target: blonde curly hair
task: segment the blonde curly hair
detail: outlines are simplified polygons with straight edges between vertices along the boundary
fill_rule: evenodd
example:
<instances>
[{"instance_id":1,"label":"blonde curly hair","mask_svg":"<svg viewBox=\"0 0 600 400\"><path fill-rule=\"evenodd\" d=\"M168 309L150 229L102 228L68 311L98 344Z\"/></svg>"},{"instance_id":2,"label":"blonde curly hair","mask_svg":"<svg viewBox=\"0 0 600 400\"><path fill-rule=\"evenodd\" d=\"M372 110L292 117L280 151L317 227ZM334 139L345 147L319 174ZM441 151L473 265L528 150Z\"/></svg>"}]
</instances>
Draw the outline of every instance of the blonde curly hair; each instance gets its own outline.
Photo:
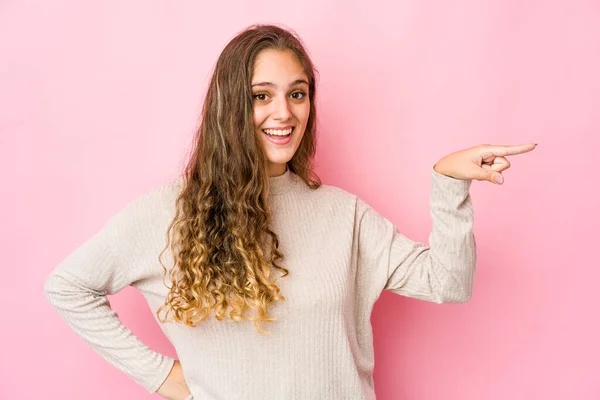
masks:
<instances>
[{"instance_id":1,"label":"blonde curly hair","mask_svg":"<svg viewBox=\"0 0 600 400\"><path fill-rule=\"evenodd\" d=\"M301 41L294 32L272 25L253 25L240 33L227 44L218 59L209 86L203 106L200 126L196 134L192 155L183 173L183 188L176 201L176 214L167 231L167 244L158 257L164 269L163 281L169 273L170 282L168 295L165 302L156 313L161 322L175 321L191 327L209 318L213 311L217 320L229 319L235 321L252 320L257 331L264 335L262 328L265 323L276 321L268 314L269 303L285 299L275 281L273 272L277 268L285 278L290 272L281 264L283 255L279 249L278 235L269 228L272 215L268 199L267 158L253 124L251 80L255 58L265 49L290 50L296 55L309 79L310 114L304 135L298 149L288 164L288 168L297 175L313 190L322 184L313 171L312 164L316 148L315 69ZM173 254L174 266L170 271L160 260L165 251L170 248ZM161 312L166 310L165 318L161 318Z\"/></svg>"}]
</instances>

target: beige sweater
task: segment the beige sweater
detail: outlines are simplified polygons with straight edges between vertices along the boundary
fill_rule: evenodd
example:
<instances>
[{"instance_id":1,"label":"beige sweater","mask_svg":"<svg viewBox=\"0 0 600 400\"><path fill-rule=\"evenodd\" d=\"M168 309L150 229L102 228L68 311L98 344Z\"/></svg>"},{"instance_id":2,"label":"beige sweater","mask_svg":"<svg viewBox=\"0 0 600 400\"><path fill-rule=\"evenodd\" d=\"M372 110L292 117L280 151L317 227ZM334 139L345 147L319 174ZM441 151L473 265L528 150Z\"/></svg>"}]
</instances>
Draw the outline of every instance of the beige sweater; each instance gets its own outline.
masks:
<instances>
[{"instance_id":1,"label":"beige sweater","mask_svg":"<svg viewBox=\"0 0 600 400\"><path fill-rule=\"evenodd\" d=\"M285 265L291 274L277 281L287 301L274 303L271 314L279 320L264 327L272 333L261 337L250 322L216 321L213 317L193 328L174 323L158 324L175 347L193 398L197 400L276 399L375 399L373 378L374 358L370 318L373 306L384 288L401 295L438 303L461 303L471 298L476 261L476 246L473 230L473 212L469 189L471 182L444 176L432 169L430 204L432 227L428 245L412 241L399 232L393 224L356 196L336 187L325 185L316 190L309 189L298 176L288 170L284 175L270 178L270 199L274 214L272 227L279 237ZM154 314L169 292L162 282L162 270L157 256L165 246L165 233L174 214L176 197L181 187L181 178L136 198L110 219L102 229L70 254L48 277L44 289L46 297L60 315L81 338L105 359L152 393L157 390L169 373L174 360L150 349L123 325L105 297L131 285L142 293ZM172 255L166 251L165 265L172 266Z\"/></svg>"}]
</instances>

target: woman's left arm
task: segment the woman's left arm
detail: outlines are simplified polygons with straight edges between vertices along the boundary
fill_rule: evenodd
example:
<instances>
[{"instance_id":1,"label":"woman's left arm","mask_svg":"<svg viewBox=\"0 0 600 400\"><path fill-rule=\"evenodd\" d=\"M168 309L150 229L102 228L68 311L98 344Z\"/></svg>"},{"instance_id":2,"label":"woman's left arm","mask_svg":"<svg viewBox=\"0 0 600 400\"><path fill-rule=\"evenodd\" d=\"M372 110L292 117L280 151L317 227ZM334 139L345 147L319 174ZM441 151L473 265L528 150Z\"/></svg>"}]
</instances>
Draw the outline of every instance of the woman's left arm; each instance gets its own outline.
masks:
<instances>
[{"instance_id":1,"label":"woman's left arm","mask_svg":"<svg viewBox=\"0 0 600 400\"><path fill-rule=\"evenodd\" d=\"M430 213L432 221L432 229L427 244L411 240L394 227L388 237L387 262L386 281L384 289L400 295L438 303L463 303L471 299L477 257L475 237L473 231L473 207L469 191L471 180L459 180L439 173L432 168L431 176Z\"/></svg>"},{"instance_id":2,"label":"woman's left arm","mask_svg":"<svg viewBox=\"0 0 600 400\"><path fill-rule=\"evenodd\" d=\"M402 234L394 225L363 202L359 201L360 216L359 245L360 262L370 266L371 271L385 273L383 288L398 294L437 303L462 303L471 299L476 260L476 245L473 230L473 208L469 191L472 180L485 180L499 184L504 181L501 172L511 166L504 156L524 153L535 149L535 144L517 146L501 146L481 145L450 154L436 163L431 173L431 186L430 209L433 225L429 240L429 245L411 240Z\"/></svg>"}]
</instances>

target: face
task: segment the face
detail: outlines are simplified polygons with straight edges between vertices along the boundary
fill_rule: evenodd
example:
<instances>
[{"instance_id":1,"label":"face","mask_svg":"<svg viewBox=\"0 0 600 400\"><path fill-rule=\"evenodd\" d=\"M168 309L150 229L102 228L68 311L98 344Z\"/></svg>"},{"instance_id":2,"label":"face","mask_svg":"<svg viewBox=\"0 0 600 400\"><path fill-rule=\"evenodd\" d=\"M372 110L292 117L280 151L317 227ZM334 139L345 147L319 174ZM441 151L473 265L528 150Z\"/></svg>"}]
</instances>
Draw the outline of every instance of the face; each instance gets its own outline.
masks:
<instances>
[{"instance_id":1,"label":"face","mask_svg":"<svg viewBox=\"0 0 600 400\"><path fill-rule=\"evenodd\" d=\"M268 176L277 176L283 174L286 170L286 163L290 161L298 148L304 134L310 111L310 107L308 78L296 56L292 51L286 50L282 51L268 49L260 52L255 61L252 79L253 107L253 119L256 132L260 137L268 159Z\"/></svg>"}]
</instances>

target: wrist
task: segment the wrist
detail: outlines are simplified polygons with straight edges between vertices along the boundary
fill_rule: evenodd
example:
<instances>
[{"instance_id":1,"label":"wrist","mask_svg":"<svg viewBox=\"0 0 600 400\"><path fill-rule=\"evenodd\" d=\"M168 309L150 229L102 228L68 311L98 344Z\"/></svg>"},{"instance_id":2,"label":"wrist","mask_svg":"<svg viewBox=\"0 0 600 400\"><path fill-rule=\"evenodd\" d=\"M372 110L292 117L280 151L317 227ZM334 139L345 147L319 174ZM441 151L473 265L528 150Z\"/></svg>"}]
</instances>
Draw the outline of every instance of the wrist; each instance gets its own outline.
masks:
<instances>
[{"instance_id":1,"label":"wrist","mask_svg":"<svg viewBox=\"0 0 600 400\"><path fill-rule=\"evenodd\" d=\"M186 382L180 362L176 359L169 374L161 386L157 391L158 394L168 399L179 399L186 398L190 393L189 389Z\"/></svg>"},{"instance_id":2,"label":"wrist","mask_svg":"<svg viewBox=\"0 0 600 400\"><path fill-rule=\"evenodd\" d=\"M437 162L433 167L434 171L438 173L439 174L451 177L448 172L443 169L443 166L440 166L440 162Z\"/></svg>"}]
</instances>

